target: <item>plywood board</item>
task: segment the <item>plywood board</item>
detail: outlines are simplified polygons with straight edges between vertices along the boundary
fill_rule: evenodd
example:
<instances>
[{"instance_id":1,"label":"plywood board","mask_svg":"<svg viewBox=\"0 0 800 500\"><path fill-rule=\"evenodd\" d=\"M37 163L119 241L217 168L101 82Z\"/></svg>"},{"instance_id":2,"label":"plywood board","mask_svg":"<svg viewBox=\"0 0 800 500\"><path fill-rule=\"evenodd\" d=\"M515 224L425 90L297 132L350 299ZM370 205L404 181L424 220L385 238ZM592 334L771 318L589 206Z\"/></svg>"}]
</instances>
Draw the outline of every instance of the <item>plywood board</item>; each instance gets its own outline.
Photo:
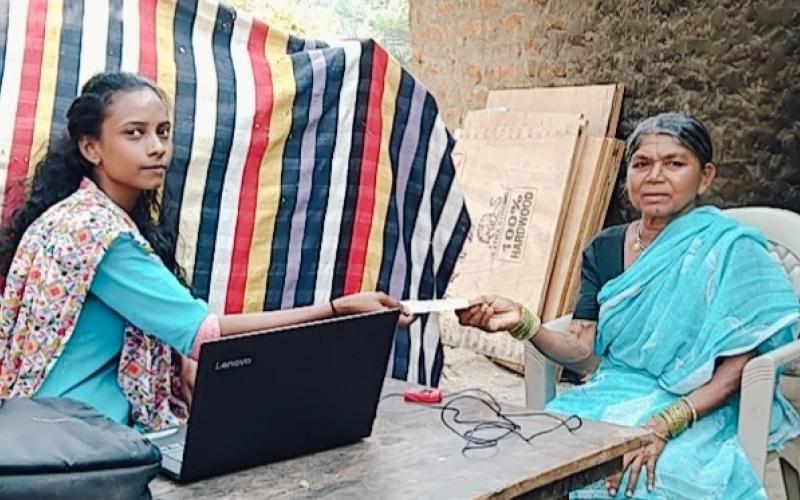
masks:
<instances>
[{"instance_id":1,"label":"plywood board","mask_svg":"<svg viewBox=\"0 0 800 500\"><path fill-rule=\"evenodd\" d=\"M580 249L572 263L572 269L570 274L569 285L559 299L560 305L559 315L571 313L574 306L574 301L580 285L580 278L581 256L582 250L602 228L604 221L616 183L624 150L624 143L616 139L606 139L606 146L603 151L602 166L598 173L597 183L598 188L592 197L592 201L588 207L579 237L580 241Z\"/></svg>"},{"instance_id":2,"label":"plywood board","mask_svg":"<svg viewBox=\"0 0 800 500\"><path fill-rule=\"evenodd\" d=\"M515 89L493 90L489 92L486 108L505 108L515 111L573 113L582 114L589 122L585 132L587 136L614 137L616 133L623 88L621 84L598 85L565 87L550 87Z\"/></svg>"},{"instance_id":3,"label":"plywood board","mask_svg":"<svg viewBox=\"0 0 800 500\"><path fill-rule=\"evenodd\" d=\"M617 84L611 111L611 115L609 120L609 124L606 133L606 137L616 138L619 121L621 114L623 97L624 95L624 84Z\"/></svg>"},{"instance_id":4,"label":"plywood board","mask_svg":"<svg viewBox=\"0 0 800 500\"><path fill-rule=\"evenodd\" d=\"M542 310L542 318L547 321L570 311L579 276L582 249L601 227L616 177L618 162L612 166L610 152L598 151L605 147L600 137L614 137L618 125L624 88L621 84L496 90L490 92L487 103L487 108L526 111L553 111L582 113L589 121L586 131L587 143L580 158L561 236ZM609 174L614 176L610 184L606 181Z\"/></svg>"},{"instance_id":5,"label":"plywood board","mask_svg":"<svg viewBox=\"0 0 800 500\"><path fill-rule=\"evenodd\" d=\"M593 209L593 204L597 194L604 187L597 180L604 168L605 147L611 139L605 139L601 137L587 137L582 149L574 179L566 217L563 226L541 316L544 322L559 317L562 313L563 302L562 297L568 293L572 274L575 268L575 260L579 259L584 243L582 233Z\"/></svg>"},{"instance_id":6,"label":"plywood board","mask_svg":"<svg viewBox=\"0 0 800 500\"><path fill-rule=\"evenodd\" d=\"M559 237L563 224L575 171L576 149L581 145L583 120L575 114L527 113L481 110L468 113L453 153L459 179L473 223L468 242L457 264L448 292L452 296L473 296L478 294L495 293L511 296L535 311L540 311ZM517 342L505 335L490 336L461 326L445 315L442 319L443 341L466 346L483 353L521 364L522 354ZM489 342L499 342L500 346L489 346Z\"/></svg>"}]
</instances>

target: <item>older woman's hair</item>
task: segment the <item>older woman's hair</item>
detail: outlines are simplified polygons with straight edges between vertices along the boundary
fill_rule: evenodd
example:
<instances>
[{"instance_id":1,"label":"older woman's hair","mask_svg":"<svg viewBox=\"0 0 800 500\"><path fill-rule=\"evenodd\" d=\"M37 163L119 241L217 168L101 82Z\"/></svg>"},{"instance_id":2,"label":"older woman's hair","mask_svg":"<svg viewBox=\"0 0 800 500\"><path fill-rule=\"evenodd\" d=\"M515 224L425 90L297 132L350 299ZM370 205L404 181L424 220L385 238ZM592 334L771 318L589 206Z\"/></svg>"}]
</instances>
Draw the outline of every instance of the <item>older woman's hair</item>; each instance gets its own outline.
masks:
<instances>
[{"instance_id":1,"label":"older woman's hair","mask_svg":"<svg viewBox=\"0 0 800 500\"><path fill-rule=\"evenodd\" d=\"M624 160L626 165L630 163L631 158L645 136L653 134L667 135L672 137L689 150L699 159L701 167L713 160L713 150L711 140L708 132L704 125L694 117L678 113L671 112L660 114L647 118L639 123L628 138L626 148Z\"/></svg>"}]
</instances>

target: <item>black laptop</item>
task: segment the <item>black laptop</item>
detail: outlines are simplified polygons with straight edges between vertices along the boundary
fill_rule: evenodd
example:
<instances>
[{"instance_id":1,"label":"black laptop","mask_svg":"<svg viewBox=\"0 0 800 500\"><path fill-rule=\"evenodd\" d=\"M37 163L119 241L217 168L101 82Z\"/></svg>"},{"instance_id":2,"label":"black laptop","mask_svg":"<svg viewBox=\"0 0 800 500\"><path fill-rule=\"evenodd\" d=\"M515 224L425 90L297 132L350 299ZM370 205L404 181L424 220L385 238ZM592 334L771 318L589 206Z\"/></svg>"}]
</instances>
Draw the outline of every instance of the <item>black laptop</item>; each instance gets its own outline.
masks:
<instances>
[{"instance_id":1,"label":"black laptop","mask_svg":"<svg viewBox=\"0 0 800 500\"><path fill-rule=\"evenodd\" d=\"M263 333L238 335L202 344L189 423L179 429L148 435L162 451L162 472L178 481L187 482L352 443L370 435L385 375L399 313L395 310L343 317L277 329Z\"/></svg>"}]
</instances>

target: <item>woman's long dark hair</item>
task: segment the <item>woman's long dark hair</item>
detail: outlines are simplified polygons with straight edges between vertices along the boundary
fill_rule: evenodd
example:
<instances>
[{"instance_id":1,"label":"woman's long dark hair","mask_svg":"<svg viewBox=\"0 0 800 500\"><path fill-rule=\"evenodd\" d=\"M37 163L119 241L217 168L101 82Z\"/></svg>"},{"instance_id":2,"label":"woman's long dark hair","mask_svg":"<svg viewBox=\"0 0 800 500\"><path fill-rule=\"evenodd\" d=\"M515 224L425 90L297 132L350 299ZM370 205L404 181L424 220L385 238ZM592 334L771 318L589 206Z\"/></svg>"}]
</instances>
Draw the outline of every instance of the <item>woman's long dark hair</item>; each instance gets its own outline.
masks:
<instances>
[{"instance_id":1,"label":"woman's long dark hair","mask_svg":"<svg viewBox=\"0 0 800 500\"><path fill-rule=\"evenodd\" d=\"M81 137L99 138L107 111L117 93L148 89L156 93L169 108L168 99L162 90L149 80L131 73L117 72L95 74L83 87L81 93L71 104L67 113L67 135L52 144L44 157L37 165L29 196L14 213L9 225L0 230L0 274L6 276L21 238L31 223L50 207L75 192L84 177L94 178L93 166L80 152L78 142ZM155 191L144 191L137 201L130 214L138 229L170 271L184 283L184 272L176 260L174 250L175 236L168 228L176 227L166 219L170 216L163 211ZM153 214L158 214L158 223L154 219Z\"/></svg>"}]
</instances>

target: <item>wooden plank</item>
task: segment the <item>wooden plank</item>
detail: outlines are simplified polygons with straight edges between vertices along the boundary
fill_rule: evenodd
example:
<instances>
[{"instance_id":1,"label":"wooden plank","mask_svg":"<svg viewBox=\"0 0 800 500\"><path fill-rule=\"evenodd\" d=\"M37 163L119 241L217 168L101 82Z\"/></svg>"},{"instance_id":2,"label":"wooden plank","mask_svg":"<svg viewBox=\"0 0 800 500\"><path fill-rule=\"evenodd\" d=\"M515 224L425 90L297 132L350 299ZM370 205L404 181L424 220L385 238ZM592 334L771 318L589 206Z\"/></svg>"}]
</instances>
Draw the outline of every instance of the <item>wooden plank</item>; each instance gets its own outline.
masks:
<instances>
[{"instance_id":1,"label":"wooden plank","mask_svg":"<svg viewBox=\"0 0 800 500\"><path fill-rule=\"evenodd\" d=\"M601 191L603 195L598 206L598 211L596 221L598 227L602 227L616 186L623 159L625 147L624 141L618 140L614 140L614 147L613 147L609 169L606 173L605 180L608 188Z\"/></svg>"},{"instance_id":2,"label":"wooden plank","mask_svg":"<svg viewBox=\"0 0 800 500\"><path fill-rule=\"evenodd\" d=\"M563 298L568 292L576 258L579 258L584 242L581 236L587 222L587 212L592 211L592 205L598 191L604 188L597 181L600 172L604 167L606 139L599 137L588 137L585 142L572 186L572 192L556 255L552 273L548 286L541 317L545 323L562 315Z\"/></svg>"},{"instance_id":3,"label":"wooden plank","mask_svg":"<svg viewBox=\"0 0 800 500\"><path fill-rule=\"evenodd\" d=\"M568 286L560 298L560 315L572 313L575 300L580 284L580 272L582 248L589 244L592 238L602 229L604 221L616 183L624 150L624 142L616 139L606 139L608 146L604 151L603 167L597 182L600 187L595 193L589 206L589 210L585 216L585 221L582 226L582 232L579 237L581 249L573 261Z\"/></svg>"},{"instance_id":4,"label":"wooden plank","mask_svg":"<svg viewBox=\"0 0 800 500\"><path fill-rule=\"evenodd\" d=\"M457 264L447 293L454 296L470 296L495 293L509 295L533 310L540 314L565 218L578 158L575 150L582 145L584 122L579 115L481 110L468 113L453 153L459 180L474 224L469 240ZM460 326L452 316L441 316L442 339L447 344L465 346L475 351L521 366L523 355L521 345L504 335L489 336L475 329Z\"/></svg>"},{"instance_id":5,"label":"wooden plank","mask_svg":"<svg viewBox=\"0 0 800 500\"><path fill-rule=\"evenodd\" d=\"M589 122L585 135L592 137L614 137L617 128L623 88L621 84L598 85L563 87L548 87L513 89L491 90L488 95L486 108L506 108L515 111L571 113L582 114Z\"/></svg>"},{"instance_id":6,"label":"wooden plank","mask_svg":"<svg viewBox=\"0 0 800 500\"><path fill-rule=\"evenodd\" d=\"M616 138L619 121L621 114L622 104L624 93L624 84L617 84L616 87L612 103L611 113L607 130L605 136L612 138Z\"/></svg>"},{"instance_id":7,"label":"wooden plank","mask_svg":"<svg viewBox=\"0 0 800 500\"><path fill-rule=\"evenodd\" d=\"M151 483L151 493L158 499L267 498L289 496L357 498L482 498L504 499L532 492L540 499L562 494L565 487L577 487L619 468L618 460L626 453L645 445L653 438L647 430L585 420L581 428L571 432L562 427L533 439L529 444L517 438L504 438L495 449L462 453L464 441L441 424L441 410L421 405L405 403L400 397L390 397L379 404L372 435L363 441L343 447L234 473L183 486L159 477ZM544 416L513 417L526 436L553 427L554 420ZM493 416L486 407L476 401L456 402L463 418L488 418ZM399 394L411 385L387 378L383 394ZM510 413L523 413L525 409L503 404L503 411Z\"/></svg>"},{"instance_id":8,"label":"wooden plank","mask_svg":"<svg viewBox=\"0 0 800 500\"><path fill-rule=\"evenodd\" d=\"M557 480L550 484L527 493L521 494L515 497L517 500L550 500L556 498L568 498L569 492L573 491L597 481L605 479L623 470L623 457L618 457L607 462L599 466L565 478Z\"/></svg>"}]
</instances>

